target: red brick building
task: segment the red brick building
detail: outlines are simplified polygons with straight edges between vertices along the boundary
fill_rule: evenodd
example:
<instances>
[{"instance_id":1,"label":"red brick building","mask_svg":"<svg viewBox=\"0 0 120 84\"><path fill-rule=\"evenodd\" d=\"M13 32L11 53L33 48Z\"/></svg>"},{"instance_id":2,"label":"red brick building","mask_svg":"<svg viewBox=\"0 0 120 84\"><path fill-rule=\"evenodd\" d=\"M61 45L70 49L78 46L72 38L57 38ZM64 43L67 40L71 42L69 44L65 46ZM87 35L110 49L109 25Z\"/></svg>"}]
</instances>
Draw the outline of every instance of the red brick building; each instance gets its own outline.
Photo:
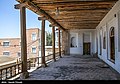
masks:
<instances>
[{"instance_id":1,"label":"red brick building","mask_svg":"<svg viewBox=\"0 0 120 84\"><path fill-rule=\"evenodd\" d=\"M0 56L7 56L16 57L20 56L20 38L3 38L1 39L0 40Z\"/></svg>"},{"instance_id":2,"label":"red brick building","mask_svg":"<svg viewBox=\"0 0 120 84\"><path fill-rule=\"evenodd\" d=\"M9 56L15 58L17 58L21 56L21 44L20 46L21 42L21 39L19 38L4 38L0 39L0 56ZM27 29L27 36L26 34L27 38L27 53L28 59L30 57L34 57L39 56L39 52L41 47L40 48L41 42L41 30L38 28L29 28L31 29Z\"/></svg>"}]
</instances>

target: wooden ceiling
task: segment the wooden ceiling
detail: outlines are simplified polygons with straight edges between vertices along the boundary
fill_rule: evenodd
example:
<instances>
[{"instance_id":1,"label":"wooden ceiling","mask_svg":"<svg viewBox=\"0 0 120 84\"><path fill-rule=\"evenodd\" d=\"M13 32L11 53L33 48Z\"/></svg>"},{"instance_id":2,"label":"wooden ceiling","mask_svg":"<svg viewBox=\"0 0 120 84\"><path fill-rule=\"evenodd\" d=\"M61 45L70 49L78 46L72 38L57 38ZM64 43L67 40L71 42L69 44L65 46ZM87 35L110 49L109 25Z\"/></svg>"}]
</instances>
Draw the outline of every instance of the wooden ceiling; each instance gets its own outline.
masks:
<instances>
[{"instance_id":1,"label":"wooden ceiling","mask_svg":"<svg viewBox=\"0 0 120 84\"><path fill-rule=\"evenodd\" d=\"M111 9L118 0L16 0L21 3L25 3L27 8L40 15L41 16L45 16L48 20L49 21L53 24L61 28L62 29L95 29L96 27L100 22L103 18Z\"/></svg>"}]
</instances>

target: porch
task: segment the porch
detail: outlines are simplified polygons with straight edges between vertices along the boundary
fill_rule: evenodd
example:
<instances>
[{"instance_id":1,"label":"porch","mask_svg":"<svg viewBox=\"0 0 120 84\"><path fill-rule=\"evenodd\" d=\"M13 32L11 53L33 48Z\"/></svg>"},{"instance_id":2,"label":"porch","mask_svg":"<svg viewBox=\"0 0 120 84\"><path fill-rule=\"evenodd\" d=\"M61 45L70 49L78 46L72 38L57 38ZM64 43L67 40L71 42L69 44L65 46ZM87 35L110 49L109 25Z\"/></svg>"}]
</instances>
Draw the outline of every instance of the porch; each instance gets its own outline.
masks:
<instances>
[{"instance_id":1,"label":"porch","mask_svg":"<svg viewBox=\"0 0 120 84\"><path fill-rule=\"evenodd\" d=\"M108 25L109 19L105 21L106 23L104 28L103 25L99 26L100 24L104 23L104 18L115 18L116 23L118 23L117 20L117 15L118 11L117 10L113 11L113 9L117 8L118 10L120 1L118 0L103 1L103 0L98 1L96 0L83 0L77 1L79 0L73 1L68 0L66 1L62 0L58 1L56 0L51 2L50 0L42 1L44 0L17 0L20 4L15 4L15 9L20 9L21 37L21 49L22 73L21 78L29 80L37 79L42 80L114 80L118 79L116 74L115 73L111 71L111 68L106 66L102 66L103 62L96 58L90 57L89 55L87 56L82 56L82 54L98 54L98 57L102 59L114 68L119 72L119 59L116 54L114 55L110 57L109 54L109 45L108 41L109 39L107 38L109 33L108 29L112 27L114 29L113 27L118 28L117 26L113 25ZM26 37L26 8L30 9L31 10L35 13L39 15L38 18L41 22L41 65L45 68L40 68L33 72L29 75L27 69L27 56ZM45 56L45 20L48 20L51 24L48 26L52 27L52 49L53 55L52 59L53 59L55 63L52 63L47 66ZM64 51L65 56L58 61L56 61L55 56L55 32L58 29L58 33L59 56L61 56L61 50ZM118 61L114 60L114 63L109 63L109 60L113 60L113 56L115 56L116 55ZM104 34L104 40L103 42L101 38L103 37L102 31L103 32L102 28L107 30ZM104 54L102 53L102 49L103 43L104 45L103 49L106 50ZM72 55L68 56L67 54L81 54L81 56L79 55ZM60 31L62 31L62 39L60 37ZM108 15L112 10L112 15ZM97 34L101 34L100 38ZM57 28L55 31L55 26ZM118 50L115 50L116 52L117 53ZM104 59L102 57L106 56ZM98 31L98 27L100 28ZM61 41L62 40L62 43L60 43Z\"/></svg>"},{"instance_id":2,"label":"porch","mask_svg":"<svg viewBox=\"0 0 120 84\"><path fill-rule=\"evenodd\" d=\"M57 62L50 62L46 68L41 68L37 69L34 71L29 73L29 78L25 79L26 80L118 80L120 79L120 75L109 66L99 59L99 58L91 56L92 55L66 55L64 56L56 61Z\"/></svg>"}]
</instances>

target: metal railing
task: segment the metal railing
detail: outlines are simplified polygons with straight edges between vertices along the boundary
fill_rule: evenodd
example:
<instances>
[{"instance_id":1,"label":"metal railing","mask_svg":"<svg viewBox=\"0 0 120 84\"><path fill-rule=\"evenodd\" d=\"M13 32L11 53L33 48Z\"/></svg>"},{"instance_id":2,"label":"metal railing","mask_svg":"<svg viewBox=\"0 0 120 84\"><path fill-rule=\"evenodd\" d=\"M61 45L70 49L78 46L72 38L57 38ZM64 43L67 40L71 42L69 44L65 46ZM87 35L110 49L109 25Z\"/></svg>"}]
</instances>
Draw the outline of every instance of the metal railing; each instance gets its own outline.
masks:
<instances>
[{"instance_id":1,"label":"metal railing","mask_svg":"<svg viewBox=\"0 0 120 84\"><path fill-rule=\"evenodd\" d=\"M0 80L6 80L16 76L20 74L21 72L22 74L21 68L22 70L22 62L19 62L19 63L8 66L6 66L0 69ZM30 70L32 68L30 67L35 67L40 66L41 62L41 57L37 57L35 58L29 58L27 61L27 66L28 68L26 69ZM45 56L45 60L47 64L48 63L51 62L53 58L53 54L52 54ZM57 52L56 54L55 52L55 57L58 58L59 58L59 52ZM61 51L61 55L65 54L64 53L64 51Z\"/></svg>"}]
</instances>

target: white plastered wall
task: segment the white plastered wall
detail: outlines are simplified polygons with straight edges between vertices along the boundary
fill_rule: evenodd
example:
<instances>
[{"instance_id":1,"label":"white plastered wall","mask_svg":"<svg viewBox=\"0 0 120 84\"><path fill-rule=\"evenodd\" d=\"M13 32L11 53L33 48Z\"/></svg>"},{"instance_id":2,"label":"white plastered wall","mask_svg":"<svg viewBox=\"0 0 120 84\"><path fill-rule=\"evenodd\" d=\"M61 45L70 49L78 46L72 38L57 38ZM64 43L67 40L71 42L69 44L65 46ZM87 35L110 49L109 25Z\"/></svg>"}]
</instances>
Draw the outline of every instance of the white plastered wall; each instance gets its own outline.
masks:
<instances>
[{"instance_id":1,"label":"white plastered wall","mask_svg":"<svg viewBox=\"0 0 120 84\"><path fill-rule=\"evenodd\" d=\"M78 54L83 55L83 33L90 33L90 37L91 47L91 53L96 53L95 48L96 50L96 45L95 40L96 36L95 38L95 29L78 29L80 30L76 29L74 30L70 30L70 36L75 35L76 35L76 40L77 42L76 43L77 47L70 47L70 54Z\"/></svg>"},{"instance_id":2,"label":"white plastered wall","mask_svg":"<svg viewBox=\"0 0 120 84\"><path fill-rule=\"evenodd\" d=\"M97 31L96 35L98 38L99 39L99 34L98 34L100 31L101 26L103 31L104 31L106 27L106 29L107 33L106 31L107 37L107 45L106 49L103 49L103 46L102 49L102 55L99 55L98 53L99 58L106 62L106 63L112 67L117 71L120 73L120 52L118 52L118 34L119 32L120 33L119 31L118 33L118 29L119 27L117 26L120 25L119 23L118 25L118 22L119 21L118 19L118 14L120 11L120 0L115 4L115 5L110 11L103 19L97 27L97 29L96 27ZM112 26L115 27L115 63L114 63L109 60L110 54L110 52L109 39L110 41L109 36L109 31ZM100 46L98 46L98 51L99 51ZM99 45L99 40L98 41L98 45Z\"/></svg>"}]
</instances>

